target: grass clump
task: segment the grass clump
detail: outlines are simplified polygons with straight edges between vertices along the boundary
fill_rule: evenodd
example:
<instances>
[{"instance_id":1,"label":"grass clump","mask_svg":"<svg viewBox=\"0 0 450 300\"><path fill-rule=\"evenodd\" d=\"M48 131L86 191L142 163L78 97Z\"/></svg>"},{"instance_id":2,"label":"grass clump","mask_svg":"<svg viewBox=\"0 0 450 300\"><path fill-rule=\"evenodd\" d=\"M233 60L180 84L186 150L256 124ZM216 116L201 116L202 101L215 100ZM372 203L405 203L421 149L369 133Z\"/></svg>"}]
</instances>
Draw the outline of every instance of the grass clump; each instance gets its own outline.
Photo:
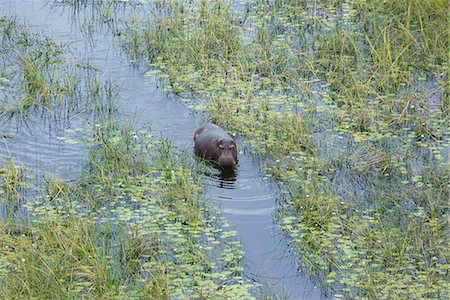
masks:
<instances>
[{"instance_id":1,"label":"grass clump","mask_svg":"<svg viewBox=\"0 0 450 300\"><path fill-rule=\"evenodd\" d=\"M155 13L150 17L138 15L139 22L132 20L124 35L124 42L132 59L139 61L193 108L207 113L210 119L221 124L227 124L229 130L245 135L249 148L267 158L265 167L282 182L289 195L280 210L279 220L304 266L338 297L400 298L417 297L444 298L448 288L448 270L450 255L448 248L448 151L449 147L447 82L448 22L445 2L437 1L372 1L273 1L254 1L245 9L226 1L183 3L175 1L155 4L152 8Z\"/></svg>"},{"instance_id":2,"label":"grass clump","mask_svg":"<svg viewBox=\"0 0 450 300\"><path fill-rule=\"evenodd\" d=\"M0 169L0 188L1 186L0 195L1 204L5 205L8 216L12 216L17 210L21 203L22 197L21 192L25 184L24 174L24 170L22 166L12 158L8 161L4 161Z\"/></svg>"},{"instance_id":3,"label":"grass clump","mask_svg":"<svg viewBox=\"0 0 450 300\"><path fill-rule=\"evenodd\" d=\"M95 44L97 40L96 36L102 36L113 33L116 33L120 26L127 17L128 11L141 8L142 6L142 1L101 0L55 0L48 3L55 9L62 11L68 11L73 23L78 27L83 35L91 44Z\"/></svg>"},{"instance_id":4,"label":"grass clump","mask_svg":"<svg viewBox=\"0 0 450 300\"><path fill-rule=\"evenodd\" d=\"M117 294L119 272L113 268L112 258L100 246L96 240L96 230L93 223L83 219L56 220L39 222L37 226L18 232L10 232L7 224L2 225L2 232L0 240L2 259L2 297L9 299L18 297L37 298L69 298L82 296L105 297Z\"/></svg>"},{"instance_id":5,"label":"grass clump","mask_svg":"<svg viewBox=\"0 0 450 300\"><path fill-rule=\"evenodd\" d=\"M0 17L0 64L2 68L0 72L1 81L0 86L0 115L7 119L15 116L22 120L29 117L30 112L37 112L56 120L69 117L76 112L88 110L90 97L90 90L93 86L95 72L89 66L78 63L67 56L67 48L49 39L33 33L25 26L18 23L14 18Z\"/></svg>"}]
</instances>

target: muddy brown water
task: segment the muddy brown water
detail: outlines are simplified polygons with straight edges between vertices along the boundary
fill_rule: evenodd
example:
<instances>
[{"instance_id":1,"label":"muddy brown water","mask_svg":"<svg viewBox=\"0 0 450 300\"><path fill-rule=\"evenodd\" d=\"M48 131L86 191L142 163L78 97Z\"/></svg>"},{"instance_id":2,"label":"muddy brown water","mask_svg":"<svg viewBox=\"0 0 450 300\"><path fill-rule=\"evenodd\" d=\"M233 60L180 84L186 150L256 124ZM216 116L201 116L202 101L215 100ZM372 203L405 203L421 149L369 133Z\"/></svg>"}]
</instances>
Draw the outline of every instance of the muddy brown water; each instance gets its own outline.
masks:
<instances>
[{"instance_id":1,"label":"muddy brown water","mask_svg":"<svg viewBox=\"0 0 450 300\"><path fill-rule=\"evenodd\" d=\"M18 22L30 26L34 32L41 33L55 41L69 46L70 55L79 60L87 62L99 68L102 79L109 79L119 87L117 102L118 110L122 118L134 120L138 128L149 126L156 134L172 140L177 147L183 149L192 149L193 145L192 137L194 130L202 124L201 116L194 114L179 100L165 93L152 78L144 76L144 72L133 68L118 48L113 35L107 29L97 28L87 37L82 25L83 10L78 16L74 16L69 9L56 8L49 5L48 1L16 0L0 0L0 16L15 16ZM243 141L238 137L237 141L242 151L234 174L223 176L219 170L211 168L211 174L204 175L205 187L204 197L212 200L221 210L231 229L236 231L245 251L244 272L247 280L255 280L266 285L266 290L275 293L277 299L319 299L323 298L319 290L297 268L295 255L290 252L279 228L274 222L273 217L281 192L277 184L268 179L260 170L258 161L242 147ZM12 138L0 139L0 160L5 161L12 156L28 168L28 172L37 174L35 181L44 180L55 174L65 179L74 179L79 176L84 160L85 150L81 143L75 144L64 143L60 138L69 138L76 139L78 134L66 130L84 126L85 119L74 116L56 123L41 121L38 116L31 116L28 122L2 121L0 131L12 135Z\"/></svg>"}]
</instances>

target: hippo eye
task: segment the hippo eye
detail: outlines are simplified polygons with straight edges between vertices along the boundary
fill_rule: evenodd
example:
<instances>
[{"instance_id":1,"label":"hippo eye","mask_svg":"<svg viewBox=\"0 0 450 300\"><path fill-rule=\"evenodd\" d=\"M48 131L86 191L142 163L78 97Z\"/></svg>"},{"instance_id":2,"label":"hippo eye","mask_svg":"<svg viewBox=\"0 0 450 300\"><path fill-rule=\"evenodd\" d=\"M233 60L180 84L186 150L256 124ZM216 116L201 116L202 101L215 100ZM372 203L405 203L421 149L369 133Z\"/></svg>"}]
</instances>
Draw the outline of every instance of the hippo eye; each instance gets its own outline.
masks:
<instances>
[{"instance_id":1,"label":"hippo eye","mask_svg":"<svg viewBox=\"0 0 450 300\"><path fill-rule=\"evenodd\" d=\"M235 146L236 145L232 144L229 146L231 149L235 148Z\"/></svg>"}]
</instances>

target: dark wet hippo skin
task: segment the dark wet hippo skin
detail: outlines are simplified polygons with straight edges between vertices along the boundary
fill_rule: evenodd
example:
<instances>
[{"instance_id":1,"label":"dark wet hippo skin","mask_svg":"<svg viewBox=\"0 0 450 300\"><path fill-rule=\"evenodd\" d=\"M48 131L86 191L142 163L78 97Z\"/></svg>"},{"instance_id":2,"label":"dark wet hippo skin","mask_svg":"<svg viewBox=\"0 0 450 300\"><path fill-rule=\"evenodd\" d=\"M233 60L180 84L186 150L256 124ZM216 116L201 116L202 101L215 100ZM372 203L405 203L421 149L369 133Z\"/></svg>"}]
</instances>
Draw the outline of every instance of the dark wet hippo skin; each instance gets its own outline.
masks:
<instances>
[{"instance_id":1,"label":"dark wet hippo skin","mask_svg":"<svg viewBox=\"0 0 450 300\"><path fill-rule=\"evenodd\" d=\"M194 140L195 145L194 147L196 155L216 162L219 167L226 168L234 167L237 163L237 146L233 138L220 127L211 123L206 123L195 131Z\"/></svg>"}]
</instances>

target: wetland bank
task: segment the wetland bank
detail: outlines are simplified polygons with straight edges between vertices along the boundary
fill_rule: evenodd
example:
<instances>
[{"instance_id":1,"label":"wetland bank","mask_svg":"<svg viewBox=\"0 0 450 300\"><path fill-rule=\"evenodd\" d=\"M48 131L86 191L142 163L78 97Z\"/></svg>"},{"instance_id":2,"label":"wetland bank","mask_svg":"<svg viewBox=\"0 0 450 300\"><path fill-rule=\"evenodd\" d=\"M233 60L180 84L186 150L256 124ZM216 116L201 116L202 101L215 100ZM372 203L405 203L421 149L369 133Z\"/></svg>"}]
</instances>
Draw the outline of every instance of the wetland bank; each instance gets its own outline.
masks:
<instances>
[{"instance_id":1,"label":"wetland bank","mask_svg":"<svg viewBox=\"0 0 450 300\"><path fill-rule=\"evenodd\" d=\"M48 4L75 12L89 11L77 24L88 35L103 26L132 66L156 78L160 86L195 112L242 138L245 151L257 156L262 170L280 184L274 225L279 226L299 264L298 272L305 273L321 288L323 295L338 298L446 298L449 287L448 212L449 170L448 25L447 2L438 0L367 1L138 1L52 1ZM277 298L276 294L243 277L245 253L217 207L200 196L202 189L201 164L193 169L192 152L179 149L150 131L127 123L114 99L120 89L101 77L102 65L92 66L70 55L70 49L40 35L10 16L0 16L1 47L0 56L1 137L7 150L2 150L1 197L5 210L0 239L0 286L2 298L104 298ZM84 165L75 177L68 179L19 161L12 145L37 122L64 134L59 140L69 145L78 143L77 153ZM1 1L6 9L11 1Z\"/></svg>"}]
</instances>

